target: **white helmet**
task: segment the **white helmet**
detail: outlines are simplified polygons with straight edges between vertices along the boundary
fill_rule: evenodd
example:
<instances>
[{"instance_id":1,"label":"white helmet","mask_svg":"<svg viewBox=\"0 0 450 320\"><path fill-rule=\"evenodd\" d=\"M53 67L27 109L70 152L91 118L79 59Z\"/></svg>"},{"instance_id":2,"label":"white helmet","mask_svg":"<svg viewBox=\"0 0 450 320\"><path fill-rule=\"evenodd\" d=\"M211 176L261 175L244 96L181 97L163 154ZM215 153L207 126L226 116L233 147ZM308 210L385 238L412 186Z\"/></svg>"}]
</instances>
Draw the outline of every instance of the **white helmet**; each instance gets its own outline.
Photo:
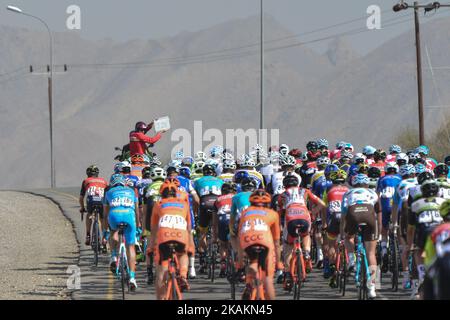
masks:
<instances>
[{"instance_id":1,"label":"white helmet","mask_svg":"<svg viewBox=\"0 0 450 320\"><path fill-rule=\"evenodd\" d=\"M399 171L399 166L394 162L390 162L386 164L385 168L385 172L387 172L391 169L395 169L396 173L400 172Z\"/></svg>"},{"instance_id":2,"label":"white helmet","mask_svg":"<svg viewBox=\"0 0 450 320\"><path fill-rule=\"evenodd\" d=\"M331 163L329 162L331 162L329 158L324 156L322 156L318 158L316 162L317 164L317 165L321 166L325 166L329 164Z\"/></svg>"},{"instance_id":3,"label":"white helmet","mask_svg":"<svg viewBox=\"0 0 450 320\"><path fill-rule=\"evenodd\" d=\"M131 171L131 166L130 162L126 161L123 161L119 163L118 168L120 172L122 172L124 168L129 168Z\"/></svg>"},{"instance_id":4,"label":"white helmet","mask_svg":"<svg viewBox=\"0 0 450 320\"><path fill-rule=\"evenodd\" d=\"M166 172L163 168L159 167L154 167L150 172L150 178L153 180L160 179L165 180L167 176Z\"/></svg>"},{"instance_id":5,"label":"white helmet","mask_svg":"<svg viewBox=\"0 0 450 320\"><path fill-rule=\"evenodd\" d=\"M255 167L256 165L255 161L252 158L248 157L243 161L242 166L245 167Z\"/></svg>"},{"instance_id":6,"label":"white helmet","mask_svg":"<svg viewBox=\"0 0 450 320\"><path fill-rule=\"evenodd\" d=\"M195 163L194 161L193 168L194 172L197 173L202 172L204 165L205 167L205 162L203 161L196 161Z\"/></svg>"},{"instance_id":7,"label":"white helmet","mask_svg":"<svg viewBox=\"0 0 450 320\"><path fill-rule=\"evenodd\" d=\"M181 151L177 151L174 156L173 159L180 160L184 158L184 152L180 150Z\"/></svg>"},{"instance_id":8,"label":"white helmet","mask_svg":"<svg viewBox=\"0 0 450 320\"><path fill-rule=\"evenodd\" d=\"M235 170L236 168L236 164L234 160L225 160L223 163L223 169L226 170L226 169Z\"/></svg>"},{"instance_id":9,"label":"white helmet","mask_svg":"<svg viewBox=\"0 0 450 320\"><path fill-rule=\"evenodd\" d=\"M402 160L406 161L407 164L409 162L409 158L408 155L407 155L404 153L399 153L396 157L396 161Z\"/></svg>"},{"instance_id":10,"label":"white helmet","mask_svg":"<svg viewBox=\"0 0 450 320\"><path fill-rule=\"evenodd\" d=\"M280 165L283 166L293 166L297 163L294 157L289 155L286 156L280 156Z\"/></svg>"},{"instance_id":11,"label":"white helmet","mask_svg":"<svg viewBox=\"0 0 450 320\"><path fill-rule=\"evenodd\" d=\"M286 156L288 155L290 150L288 145L286 144L281 144L279 148L279 150L280 154Z\"/></svg>"},{"instance_id":12,"label":"white helmet","mask_svg":"<svg viewBox=\"0 0 450 320\"><path fill-rule=\"evenodd\" d=\"M219 161L215 159L211 158L207 159L205 162L205 164L210 165L211 165L215 168L217 168L218 164L219 166Z\"/></svg>"},{"instance_id":13,"label":"white helmet","mask_svg":"<svg viewBox=\"0 0 450 320\"><path fill-rule=\"evenodd\" d=\"M234 162L234 157L231 153L227 152L224 154L223 154L222 158L224 161L229 160L233 160Z\"/></svg>"},{"instance_id":14,"label":"white helmet","mask_svg":"<svg viewBox=\"0 0 450 320\"><path fill-rule=\"evenodd\" d=\"M364 154L360 153L356 153L354 157L354 158L355 163L357 160L363 159L364 161L366 160L366 156Z\"/></svg>"},{"instance_id":15,"label":"white helmet","mask_svg":"<svg viewBox=\"0 0 450 320\"><path fill-rule=\"evenodd\" d=\"M162 165L161 161L160 160L157 156L153 156L155 157L152 157L151 162L150 161L151 166L156 166L158 167Z\"/></svg>"},{"instance_id":16,"label":"white helmet","mask_svg":"<svg viewBox=\"0 0 450 320\"><path fill-rule=\"evenodd\" d=\"M203 162L207 160L207 158L206 154L202 151L199 151L195 154L194 159L196 161L203 161Z\"/></svg>"}]
</instances>

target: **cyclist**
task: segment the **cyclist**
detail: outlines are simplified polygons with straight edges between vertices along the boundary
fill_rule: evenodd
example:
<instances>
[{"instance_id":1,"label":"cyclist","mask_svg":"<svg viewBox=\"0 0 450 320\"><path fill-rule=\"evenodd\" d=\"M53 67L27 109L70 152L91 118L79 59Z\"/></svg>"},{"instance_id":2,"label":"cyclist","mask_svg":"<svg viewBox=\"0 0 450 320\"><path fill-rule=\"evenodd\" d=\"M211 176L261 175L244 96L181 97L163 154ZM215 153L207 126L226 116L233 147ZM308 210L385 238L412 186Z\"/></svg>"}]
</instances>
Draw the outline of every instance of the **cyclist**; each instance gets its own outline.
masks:
<instances>
[{"instance_id":1,"label":"cyclist","mask_svg":"<svg viewBox=\"0 0 450 320\"><path fill-rule=\"evenodd\" d=\"M372 189L376 189L378 182L381 176L381 172L379 168L375 166L369 167L367 175L369 178L369 188ZM384 172L384 169L383 170Z\"/></svg>"},{"instance_id":2,"label":"cyclist","mask_svg":"<svg viewBox=\"0 0 450 320\"><path fill-rule=\"evenodd\" d=\"M230 242L233 248L237 252L237 256L236 269L237 269L235 277L238 277L240 281L243 281L245 277L245 271L243 262L244 254L242 249L239 244L239 236L237 232L240 221L241 214L246 208L250 206L250 196L257 188L257 182L249 177L244 177L240 183L242 191L233 196L232 201L232 205L231 209L229 226L230 238Z\"/></svg>"},{"instance_id":3,"label":"cyclist","mask_svg":"<svg viewBox=\"0 0 450 320\"><path fill-rule=\"evenodd\" d=\"M381 208L382 222L381 224L382 228L381 232L382 236L381 245L382 262L382 266L381 271L385 273L388 271L387 239L391 218L393 199L395 191L398 186L402 180L398 173L398 166L395 162L387 162L385 169L385 176L379 179L377 186L376 191L379 197L379 207Z\"/></svg>"},{"instance_id":4,"label":"cyclist","mask_svg":"<svg viewBox=\"0 0 450 320\"><path fill-rule=\"evenodd\" d=\"M335 148L336 146L335 150L332 151L331 154L330 158L334 160L336 160L340 158L340 153L343 149L346 143L347 142L341 141L337 143L336 142Z\"/></svg>"},{"instance_id":5,"label":"cyclist","mask_svg":"<svg viewBox=\"0 0 450 320\"><path fill-rule=\"evenodd\" d=\"M205 166L205 162L203 161L197 161L193 163L193 172L191 175L191 180L194 182L202 177L203 177L203 167Z\"/></svg>"},{"instance_id":6,"label":"cyclist","mask_svg":"<svg viewBox=\"0 0 450 320\"><path fill-rule=\"evenodd\" d=\"M324 274L325 280L331 276L329 284L332 288L336 288L336 258L337 258L335 249L337 238L340 233L340 226L342 202L344 194L350 190L345 184L347 177L347 173L343 170L338 170L330 172L330 179L332 182L332 187L325 195L325 203L327 207L326 230L326 234L328 249L326 253L329 263L329 267L326 271L324 267Z\"/></svg>"},{"instance_id":7,"label":"cyclist","mask_svg":"<svg viewBox=\"0 0 450 320\"><path fill-rule=\"evenodd\" d=\"M241 215L238 230L240 246L246 253L249 259L248 268L246 279L247 284L242 297L244 301L250 298L252 286L251 285L258 272L257 267L259 263L265 277L262 279L268 299L275 300L275 290L273 280L275 267L281 269L282 267L280 260L281 253L280 242L280 224L278 214L270 208L271 200L270 194L265 191L260 189L252 193L249 199L251 206L244 210ZM253 248L263 247L266 249L258 255Z\"/></svg>"},{"instance_id":8,"label":"cyclist","mask_svg":"<svg viewBox=\"0 0 450 320\"><path fill-rule=\"evenodd\" d=\"M91 165L86 169L86 173L87 177L82 183L81 187L79 200L80 208L80 213L86 212L84 201L85 196L86 198L87 209L86 224L86 230L85 245L90 245L91 241L90 232L92 223L91 214L96 206L99 210L100 222L100 226L106 226L107 224L103 221L104 217L103 212L103 201L105 190L107 186L107 182L102 178L98 177L99 175L99 169L96 165ZM106 240L105 235L107 234L106 229L102 230L103 237L102 241L103 251L105 251L106 247Z\"/></svg>"},{"instance_id":9,"label":"cyclist","mask_svg":"<svg viewBox=\"0 0 450 320\"><path fill-rule=\"evenodd\" d=\"M232 182L230 183L223 183L221 190L221 196L219 196L215 204L217 214L213 216L213 241L216 242L218 238L219 242L219 253L221 261L221 265L219 277L224 277L226 274L226 262L229 243L229 227L230 215L232 203L232 197L236 194L237 190L237 186Z\"/></svg>"},{"instance_id":10,"label":"cyclist","mask_svg":"<svg viewBox=\"0 0 450 320\"><path fill-rule=\"evenodd\" d=\"M302 210L304 215L301 219L301 224L305 227L302 233L304 247L306 271L309 273L312 269L312 265L310 253L311 249L311 238L309 233L309 229L311 225L311 216L308 209L308 205L314 205L312 211L315 216L321 209L325 208L325 203L311 192L310 190L299 186L300 182L296 176L292 175L287 175L283 180L283 185L285 190L279 197L278 214L279 212L280 217L284 217L284 229L283 233L286 246L284 246L283 250L285 254L285 263L289 262L291 250L292 250L293 238L288 236L287 231L292 230L289 226L290 222L296 219L296 213ZM294 225L298 222L293 221L292 225ZM306 225L306 221L308 221L308 225Z\"/></svg>"},{"instance_id":11,"label":"cyclist","mask_svg":"<svg viewBox=\"0 0 450 320\"><path fill-rule=\"evenodd\" d=\"M255 179L258 183L258 188L265 188L264 178L263 177L259 172L255 170L255 165L256 167L255 161L248 155L243 155L241 164L240 169L236 170L235 175L242 171L246 171L249 175L251 178Z\"/></svg>"},{"instance_id":12,"label":"cyclist","mask_svg":"<svg viewBox=\"0 0 450 320\"><path fill-rule=\"evenodd\" d=\"M189 262L187 253L187 249L193 245L191 235L191 224L190 219L189 204L186 197L179 197L178 184L173 181L177 179L167 179L161 186L160 192L161 196L161 201L155 204L153 209L151 221L151 239L150 246L157 249L159 257L157 264L157 279L156 288L158 300L162 300L166 293L166 288L164 284L164 277L168 270L169 259L172 253L169 246L170 243L176 243L175 251L178 257L180 268L180 286L182 290L190 288L187 279L188 266Z\"/></svg>"},{"instance_id":13,"label":"cyclist","mask_svg":"<svg viewBox=\"0 0 450 320\"><path fill-rule=\"evenodd\" d=\"M358 230L358 226L361 222L366 224L363 234L363 239L367 252L367 256L369 267L370 276L367 280L368 297L372 299L376 297L375 281L377 268L377 263L375 255L377 241L378 237L377 232L377 218L374 206L378 202L378 197L375 191L369 188L369 178L363 174L358 174L353 179L353 189L349 190L343 197L342 206L342 216L340 228L341 234L345 234L346 238L346 246L349 256L349 270L353 269L355 264L354 247L355 249L354 240L355 236Z\"/></svg>"},{"instance_id":14,"label":"cyclist","mask_svg":"<svg viewBox=\"0 0 450 320\"><path fill-rule=\"evenodd\" d=\"M437 182L440 189L440 197L441 197L447 200L450 199L450 179L448 179L449 170L446 164L444 163L440 163L434 168L434 172L436 179Z\"/></svg>"},{"instance_id":15,"label":"cyclist","mask_svg":"<svg viewBox=\"0 0 450 320\"><path fill-rule=\"evenodd\" d=\"M283 181L284 177L291 174L296 176L301 182L301 177L296 173L294 172L295 160L292 156L281 156L280 159L280 167L281 165L280 171L276 172L272 177L272 179L268 187L268 191L273 195L272 200L272 204L271 208L277 211L278 198L284 191Z\"/></svg>"},{"instance_id":16,"label":"cyclist","mask_svg":"<svg viewBox=\"0 0 450 320\"><path fill-rule=\"evenodd\" d=\"M223 161L222 167L223 169L221 175L218 176L218 178L222 180L226 183L229 183L233 181L234 176L236 168L236 163L234 160L230 159L227 159Z\"/></svg>"},{"instance_id":17,"label":"cyclist","mask_svg":"<svg viewBox=\"0 0 450 320\"><path fill-rule=\"evenodd\" d=\"M363 148L363 152L362 152L366 157L366 163L369 165L373 164L375 162L374 158L374 154L376 150L373 146L368 145Z\"/></svg>"},{"instance_id":18,"label":"cyclist","mask_svg":"<svg viewBox=\"0 0 450 320\"><path fill-rule=\"evenodd\" d=\"M375 167L379 169L382 177L385 173L384 170L386 164L385 159L386 161L386 153L385 151L381 149L377 149L374 153L374 163L370 164L371 167Z\"/></svg>"},{"instance_id":19,"label":"cyclist","mask_svg":"<svg viewBox=\"0 0 450 320\"><path fill-rule=\"evenodd\" d=\"M119 174L115 174L111 176L110 185L110 189L105 193L104 204L105 219L111 230L110 244L111 252L110 268L113 273L116 273L117 263L117 249L119 248L118 237L118 227L120 223L128 224L124 231L124 235L127 249L127 254L129 265L129 280L130 288L133 292L137 287L135 276L136 266L135 244L136 236L136 229L141 227L140 223L137 197L133 189L127 186L127 182L124 176Z\"/></svg>"},{"instance_id":20,"label":"cyclist","mask_svg":"<svg viewBox=\"0 0 450 320\"><path fill-rule=\"evenodd\" d=\"M360 165L365 164L366 158L362 153L356 153L353 159L353 163L350 167L348 173L348 177L350 180L350 182L352 177L358 174L358 170Z\"/></svg>"},{"instance_id":21,"label":"cyclist","mask_svg":"<svg viewBox=\"0 0 450 320\"><path fill-rule=\"evenodd\" d=\"M215 214L216 209L214 205L217 199L221 194L221 188L224 182L220 179L216 177L216 173L214 167L210 165L205 165L203 168L203 176L194 182L195 189L200 198L200 202L198 219L198 223L200 235L199 241L200 269L200 273L206 273L206 261L205 257L207 246L206 236L211 223L212 215Z\"/></svg>"},{"instance_id":22,"label":"cyclist","mask_svg":"<svg viewBox=\"0 0 450 320\"><path fill-rule=\"evenodd\" d=\"M407 217L411 202L409 199L411 194L417 185L417 180L415 177L415 167L411 164L406 164L401 166L399 171L402 181L398 186L395 191L393 200L391 220L391 228L396 232L400 222L400 235L399 240L400 244L400 248L402 252L401 257L403 269L402 273L403 279L403 287L406 289L410 288L411 283L410 278L410 274L408 268L408 251L406 246L407 242Z\"/></svg>"},{"instance_id":23,"label":"cyclist","mask_svg":"<svg viewBox=\"0 0 450 320\"><path fill-rule=\"evenodd\" d=\"M396 145L391 145L389 149L389 155L387 155L386 159L386 163L394 162L395 164L398 155L402 152L402 150L400 146Z\"/></svg>"},{"instance_id":24,"label":"cyclist","mask_svg":"<svg viewBox=\"0 0 450 320\"><path fill-rule=\"evenodd\" d=\"M301 182L301 186L307 188L311 188L311 179L314 174L317 170L317 166L316 161L321 155L321 153L318 149L317 143L314 141L309 141L306 146L307 149L306 158L300 170Z\"/></svg>"},{"instance_id":25,"label":"cyclist","mask_svg":"<svg viewBox=\"0 0 450 320\"><path fill-rule=\"evenodd\" d=\"M350 151L346 150L343 150L339 159L335 164L337 164L338 165L340 169L344 170L348 175L351 165L351 160L353 159L353 155Z\"/></svg>"},{"instance_id":26,"label":"cyclist","mask_svg":"<svg viewBox=\"0 0 450 320\"><path fill-rule=\"evenodd\" d=\"M154 205L160 201L161 197L160 192L160 188L167 176L166 171L159 167L153 167L150 172L150 178L152 179L152 183L147 186L143 191L144 197L143 214L144 212L144 234L147 238L148 242L150 242L151 218ZM153 257L154 255L153 248L149 246L146 253L147 257L146 261L147 273L147 283L152 285L153 281Z\"/></svg>"},{"instance_id":27,"label":"cyclist","mask_svg":"<svg viewBox=\"0 0 450 320\"><path fill-rule=\"evenodd\" d=\"M322 156L317 159L316 163L317 167L317 171L315 173L311 178L311 183L312 189L311 189L316 196L321 197L320 191L319 189L325 179L324 172L325 169L330 163L331 162L329 158L324 156Z\"/></svg>"},{"instance_id":28,"label":"cyclist","mask_svg":"<svg viewBox=\"0 0 450 320\"><path fill-rule=\"evenodd\" d=\"M130 174L139 177L137 178L142 178L142 169L149 166L149 159L147 155L133 154L130 159L131 169Z\"/></svg>"},{"instance_id":29,"label":"cyclist","mask_svg":"<svg viewBox=\"0 0 450 320\"><path fill-rule=\"evenodd\" d=\"M143 220L140 222L145 225L145 215L144 206L145 202L144 197L145 199L144 190L152 183L151 174L151 170L153 170L149 167L144 167L141 174L142 178L137 184L137 188L139 197L138 196L139 204L139 215ZM137 261L142 262L145 258L146 252L138 252L137 257ZM145 237L145 235L146 237L145 230L141 237Z\"/></svg>"},{"instance_id":30,"label":"cyclist","mask_svg":"<svg viewBox=\"0 0 450 320\"><path fill-rule=\"evenodd\" d=\"M432 171L437 165L438 164L436 160L430 157L428 157L429 153L429 148L426 146L422 146L424 145L417 147L416 152L419 154L420 158L424 160L424 164L426 165L427 169Z\"/></svg>"},{"instance_id":31,"label":"cyclist","mask_svg":"<svg viewBox=\"0 0 450 320\"><path fill-rule=\"evenodd\" d=\"M330 158L331 154L329 150L328 151L329 145L329 144L327 140L322 138L322 139L317 140L317 143L318 149L324 157Z\"/></svg>"},{"instance_id":32,"label":"cyclist","mask_svg":"<svg viewBox=\"0 0 450 320\"><path fill-rule=\"evenodd\" d=\"M408 247L412 248L413 243L418 249L415 254L415 259L419 277L419 283L414 282L413 297L417 295L420 289L424 279L425 273L424 259L422 256L424 251L426 238L430 235L431 231L439 224L443 222L443 220L439 210L441 205L445 202L445 199L439 197L439 186L435 180L426 180L422 182L421 187L422 198L417 200L412 203L410 212L408 216Z\"/></svg>"},{"instance_id":33,"label":"cyclist","mask_svg":"<svg viewBox=\"0 0 450 320\"><path fill-rule=\"evenodd\" d=\"M129 146L131 155L137 154L144 155L147 148L147 144L152 145L158 141L161 137L161 135L166 131L162 131L158 133L153 137L146 136L146 133L153 127L153 121L148 125L141 121L136 123L135 130L130 132L129 136L130 142Z\"/></svg>"}]
</instances>

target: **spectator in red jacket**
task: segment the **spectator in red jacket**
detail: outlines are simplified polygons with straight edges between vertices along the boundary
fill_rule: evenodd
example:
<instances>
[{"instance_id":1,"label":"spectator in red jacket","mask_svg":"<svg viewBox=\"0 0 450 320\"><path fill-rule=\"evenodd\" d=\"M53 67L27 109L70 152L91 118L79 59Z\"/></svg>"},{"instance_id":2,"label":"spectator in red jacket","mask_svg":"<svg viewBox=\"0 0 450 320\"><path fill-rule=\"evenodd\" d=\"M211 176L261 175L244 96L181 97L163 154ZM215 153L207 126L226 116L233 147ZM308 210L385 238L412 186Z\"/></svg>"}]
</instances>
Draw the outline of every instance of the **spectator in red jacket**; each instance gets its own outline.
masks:
<instances>
[{"instance_id":1,"label":"spectator in red jacket","mask_svg":"<svg viewBox=\"0 0 450 320\"><path fill-rule=\"evenodd\" d=\"M130 132L130 155L139 154L144 155L147 148L147 144L153 144L157 142L161 138L161 134L166 131L162 131L158 133L153 137L146 136L146 133L154 126L152 121L148 126L143 122L137 122L135 126L135 130Z\"/></svg>"}]
</instances>

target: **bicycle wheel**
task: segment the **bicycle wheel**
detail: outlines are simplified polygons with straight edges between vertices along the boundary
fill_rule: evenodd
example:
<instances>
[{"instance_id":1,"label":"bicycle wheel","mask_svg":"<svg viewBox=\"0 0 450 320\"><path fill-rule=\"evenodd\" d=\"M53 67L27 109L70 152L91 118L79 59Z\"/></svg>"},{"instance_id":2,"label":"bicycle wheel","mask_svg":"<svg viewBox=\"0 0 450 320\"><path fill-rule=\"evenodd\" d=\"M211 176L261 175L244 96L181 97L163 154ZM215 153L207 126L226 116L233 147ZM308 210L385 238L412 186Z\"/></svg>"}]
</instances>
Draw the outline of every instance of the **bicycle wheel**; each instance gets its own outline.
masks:
<instances>
[{"instance_id":1,"label":"bicycle wheel","mask_svg":"<svg viewBox=\"0 0 450 320\"><path fill-rule=\"evenodd\" d=\"M296 253L296 269L295 267L296 273L296 281L294 285L294 300L300 300L300 294L303 278L302 262L301 251L300 251Z\"/></svg>"},{"instance_id":2,"label":"bicycle wheel","mask_svg":"<svg viewBox=\"0 0 450 320\"><path fill-rule=\"evenodd\" d=\"M346 291L347 275L347 254L345 248L342 251L341 261L342 269L342 273L340 276L342 284L342 296L345 296Z\"/></svg>"},{"instance_id":3,"label":"bicycle wheel","mask_svg":"<svg viewBox=\"0 0 450 320\"><path fill-rule=\"evenodd\" d=\"M214 283L215 277L215 271L216 259L216 255L217 251L215 245L213 244L210 246L212 247L211 258L210 268L211 270L211 282Z\"/></svg>"},{"instance_id":4,"label":"bicycle wheel","mask_svg":"<svg viewBox=\"0 0 450 320\"><path fill-rule=\"evenodd\" d=\"M121 286L122 296L122 300L125 300L125 292L126 280L126 276L125 265L124 267L125 262L123 258L123 252L121 252L119 263L119 269L121 280Z\"/></svg>"},{"instance_id":5,"label":"bicycle wheel","mask_svg":"<svg viewBox=\"0 0 450 320\"><path fill-rule=\"evenodd\" d=\"M174 272L171 273L172 288L172 292L171 294L172 300L178 300L177 293L177 284L176 273Z\"/></svg>"},{"instance_id":6,"label":"bicycle wheel","mask_svg":"<svg viewBox=\"0 0 450 320\"><path fill-rule=\"evenodd\" d=\"M391 264L390 264L392 275L392 289L394 292L398 291L399 268L399 251L398 244L394 235L391 235L389 241L390 239L390 256Z\"/></svg>"},{"instance_id":7,"label":"bicycle wheel","mask_svg":"<svg viewBox=\"0 0 450 320\"><path fill-rule=\"evenodd\" d=\"M94 252L94 265L97 266L98 266L98 262L99 246L99 229L97 220L95 219L93 224L92 231L92 236L91 245Z\"/></svg>"},{"instance_id":8,"label":"bicycle wheel","mask_svg":"<svg viewBox=\"0 0 450 320\"><path fill-rule=\"evenodd\" d=\"M235 275L234 258L234 254L233 250L230 250L227 261L227 271L228 279L230 283L230 289L231 299L234 300L236 299L235 293L236 289L234 275Z\"/></svg>"}]
</instances>

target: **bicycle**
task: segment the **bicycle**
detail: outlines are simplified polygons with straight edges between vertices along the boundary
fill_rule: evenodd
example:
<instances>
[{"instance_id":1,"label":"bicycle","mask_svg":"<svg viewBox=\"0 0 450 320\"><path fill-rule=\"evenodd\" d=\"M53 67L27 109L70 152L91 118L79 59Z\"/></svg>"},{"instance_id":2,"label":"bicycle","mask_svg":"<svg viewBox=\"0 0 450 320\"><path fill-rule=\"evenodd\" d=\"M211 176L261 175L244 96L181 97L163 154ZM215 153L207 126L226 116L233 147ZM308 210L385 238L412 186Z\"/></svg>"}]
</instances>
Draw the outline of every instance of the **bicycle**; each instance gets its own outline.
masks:
<instances>
[{"instance_id":1,"label":"bicycle","mask_svg":"<svg viewBox=\"0 0 450 320\"><path fill-rule=\"evenodd\" d=\"M389 240L388 255L389 267L392 274L391 281L391 289L395 292L399 291L398 290L399 273L400 267L400 257L398 241L396 232L392 230L389 234Z\"/></svg>"},{"instance_id":2,"label":"bicycle","mask_svg":"<svg viewBox=\"0 0 450 320\"><path fill-rule=\"evenodd\" d=\"M216 258L217 260L216 254L217 256L217 245L213 240L211 235L210 234L208 241L209 242L208 247L208 278L210 278L212 283L214 283L215 278Z\"/></svg>"},{"instance_id":3,"label":"bicycle","mask_svg":"<svg viewBox=\"0 0 450 320\"><path fill-rule=\"evenodd\" d=\"M99 208L98 206L94 206L93 211L90 217L93 221L91 229L91 246L94 252L94 264L97 268L98 264L98 258L99 252L101 248L100 232L99 223Z\"/></svg>"},{"instance_id":4,"label":"bicycle","mask_svg":"<svg viewBox=\"0 0 450 320\"><path fill-rule=\"evenodd\" d=\"M235 259L236 255L234 251L231 246L229 244L226 263L227 269L226 268L227 279L230 284L230 290L231 300L235 300L236 284L236 274Z\"/></svg>"},{"instance_id":5,"label":"bicycle","mask_svg":"<svg viewBox=\"0 0 450 320\"><path fill-rule=\"evenodd\" d=\"M358 300L366 300L368 297L367 283L370 281L370 276L368 263L366 251L362 239L362 234L364 229L367 225L366 223L362 223L358 225L358 231L356 239L356 261L355 282L358 289Z\"/></svg>"},{"instance_id":6,"label":"bicycle","mask_svg":"<svg viewBox=\"0 0 450 320\"><path fill-rule=\"evenodd\" d=\"M265 246L254 245L249 248L254 252L257 258L257 269L256 276L254 279L252 284L250 284L251 288L250 296L250 300L266 300L264 287L263 280L265 277L265 273L262 269L262 265L266 262L265 260L266 258L264 254L261 253L265 252L265 254L268 250Z\"/></svg>"},{"instance_id":7,"label":"bicycle","mask_svg":"<svg viewBox=\"0 0 450 320\"><path fill-rule=\"evenodd\" d=\"M183 298L179 284L177 279L178 277L179 264L176 252L176 248L179 244L176 242L168 242L167 244L171 252L171 256L169 258L168 272L166 272L165 277L166 293L166 297L165 295L166 300L183 300Z\"/></svg>"},{"instance_id":8,"label":"bicycle","mask_svg":"<svg viewBox=\"0 0 450 320\"><path fill-rule=\"evenodd\" d=\"M290 260L290 272L293 278L294 288L293 300L300 300L300 291L303 284L306 280L306 268L302 248L302 240L301 236L300 227L296 227L295 231L297 236L295 240L294 245L292 252L293 252L292 256Z\"/></svg>"},{"instance_id":9,"label":"bicycle","mask_svg":"<svg viewBox=\"0 0 450 320\"><path fill-rule=\"evenodd\" d=\"M128 227L128 223L120 223L118 227L119 227L119 262L116 268L116 274L121 281L121 285L122 299L125 300L125 287L127 287L128 294L130 290L129 281L129 269L128 260L126 252L126 244L124 234L124 230Z\"/></svg>"},{"instance_id":10,"label":"bicycle","mask_svg":"<svg viewBox=\"0 0 450 320\"><path fill-rule=\"evenodd\" d=\"M338 284L339 292L342 293L342 296L345 296L346 290L347 277L348 255L347 249L346 249L344 244L344 240L342 240L338 243L336 253L336 283Z\"/></svg>"}]
</instances>

